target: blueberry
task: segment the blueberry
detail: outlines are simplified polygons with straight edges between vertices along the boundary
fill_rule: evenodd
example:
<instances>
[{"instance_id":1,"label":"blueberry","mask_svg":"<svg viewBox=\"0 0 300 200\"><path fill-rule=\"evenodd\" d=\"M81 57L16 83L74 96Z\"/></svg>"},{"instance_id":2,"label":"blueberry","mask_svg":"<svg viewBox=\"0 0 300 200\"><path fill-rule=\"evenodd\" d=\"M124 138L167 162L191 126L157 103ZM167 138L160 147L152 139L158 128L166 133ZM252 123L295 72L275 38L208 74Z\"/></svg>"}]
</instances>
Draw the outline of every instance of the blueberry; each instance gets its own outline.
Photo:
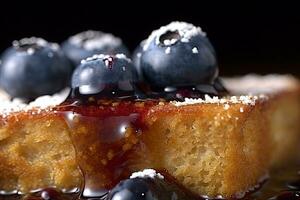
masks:
<instances>
[{"instance_id":1,"label":"blueberry","mask_svg":"<svg viewBox=\"0 0 300 200\"><path fill-rule=\"evenodd\" d=\"M176 87L179 86L185 86L207 84L213 84L218 74L218 67L215 52L204 32L202 32L200 28L184 22L172 22L172 23L153 32L145 42L141 56L140 65L144 79L153 86L164 88L170 86Z\"/></svg>"},{"instance_id":2,"label":"blueberry","mask_svg":"<svg viewBox=\"0 0 300 200\"><path fill-rule=\"evenodd\" d=\"M156 176L152 177L136 177L129 179L123 180L112 189L108 194L106 200L165 200L176 199L187 200L196 199L194 195L187 192L181 188L178 184L173 181L175 180L168 177L168 176L163 178Z\"/></svg>"},{"instance_id":3,"label":"blueberry","mask_svg":"<svg viewBox=\"0 0 300 200\"><path fill-rule=\"evenodd\" d=\"M295 180L287 183L287 187L292 190L300 190L300 180Z\"/></svg>"},{"instance_id":4,"label":"blueberry","mask_svg":"<svg viewBox=\"0 0 300 200\"><path fill-rule=\"evenodd\" d=\"M46 188L42 190L31 194L23 199L27 200L61 200L65 199L61 193L62 192L60 192L53 188Z\"/></svg>"},{"instance_id":5,"label":"blueberry","mask_svg":"<svg viewBox=\"0 0 300 200\"><path fill-rule=\"evenodd\" d=\"M143 51L143 47L145 43L145 40L143 40L134 51L132 55L132 61L137 70L139 76L139 80L143 81L143 77L140 65L141 56Z\"/></svg>"},{"instance_id":6,"label":"blueberry","mask_svg":"<svg viewBox=\"0 0 300 200\"><path fill-rule=\"evenodd\" d=\"M82 61L82 63L74 72L72 78L72 88L79 91L80 94L85 95L102 94L106 97L127 97L133 95L135 87L134 85L137 80L137 73L135 69L132 64L131 60L127 58L124 54L118 54L113 56L100 54L101 55L94 55L94 56Z\"/></svg>"},{"instance_id":7,"label":"blueberry","mask_svg":"<svg viewBox=\"0 0 300 200\"><path fill-rule=\"evenodd\" d=\"M72 61L75 66L78 66L83 59L90 57L96 54L107 54L111 55L115 54L122 53L129 56L129 52L123 43L121 39L116 37L111 34L104 33L99 31L90 31L92 30L79 33L71 37L62 44L62 48L68 58Z\"/></svg>"},{"instance_id":8,"label":"blueberry","mask_svg":"<svg viewBox=\"0 0 300 200\"><path fill-rule=\"evenodd\" d=\"M72 68L69 61L66 58L58 45L53 43L50 43L40 38L31 37L33 38L25 38L19 41L14 41L12 46L5 51L1 57L2 62L0 70L0 86L12 97L17 97L31 100L39 96L44 95L52 94L61 90L66 87L69 82L72 72Z\"/></svg>"},{"instance_id":9,"label":"blueberry","mask_svg":"<svg viewBox=\"0 0 300 200\"><path fill-rule=\"evenodd\" d=\"M40 193L41 198L44 200L57 200L62 199L61 194L60 192L52 188L45 188L47 189L43 189Z\"/></svg>"},{"instance_id":10,"label":"blueberry","mask_svg":"<svg viewBox=\"0 0 300 200\"><path fill-rule=\"evenodd\" d=\"M270 198L270 200L300 200L300 192L298 191L283 191L282 193L277 196Z\"/></svg>"},{"instance_id":11,"label":"blueberry","mask_svg":"<svg viewBox=\"0 0 300 200\"><path fill-rule=\"evenodd\" d=\"M154 193L151 188L151 184L150 179L135 178L133 179L128 179L120 182L108 195L107 199L110 200L153 200L158 199L157 194Z\"/></svg>"}]
</instances>

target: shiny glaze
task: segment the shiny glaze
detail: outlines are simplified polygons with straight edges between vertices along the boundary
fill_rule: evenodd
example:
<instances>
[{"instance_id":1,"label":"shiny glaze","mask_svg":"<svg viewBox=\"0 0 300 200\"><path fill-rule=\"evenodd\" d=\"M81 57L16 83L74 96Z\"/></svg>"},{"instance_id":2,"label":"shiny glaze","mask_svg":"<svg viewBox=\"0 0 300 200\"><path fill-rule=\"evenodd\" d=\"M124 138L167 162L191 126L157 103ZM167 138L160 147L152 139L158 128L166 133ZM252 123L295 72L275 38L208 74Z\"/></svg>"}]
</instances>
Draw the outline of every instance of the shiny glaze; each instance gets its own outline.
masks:
<instances>
[{"instance_id":1,"label":"shiny glaze","mask_svg":"<svg viewBox=\"0 0 300 200\"><path fill-rule=\"evenodd\" d=\"M59 112L64 116L71 130L71 137L76 150L79 166L83 173L85 184L83 192L83 196L102 196L106 194L108 190L114 187L120 180L128 178L133 171L133 167L136 163L135 159L140 157L135 154L144 152L144 141L139 137L147 127L144 121L144 118L150 108L159 102L153 101L139 102L129 101L110 101L110 100L96 101L90 98L84 101L72 100L72 103L67 102L59 108ZM147 158L145 153L145 160Z\"/></svg>"}]
</instances>

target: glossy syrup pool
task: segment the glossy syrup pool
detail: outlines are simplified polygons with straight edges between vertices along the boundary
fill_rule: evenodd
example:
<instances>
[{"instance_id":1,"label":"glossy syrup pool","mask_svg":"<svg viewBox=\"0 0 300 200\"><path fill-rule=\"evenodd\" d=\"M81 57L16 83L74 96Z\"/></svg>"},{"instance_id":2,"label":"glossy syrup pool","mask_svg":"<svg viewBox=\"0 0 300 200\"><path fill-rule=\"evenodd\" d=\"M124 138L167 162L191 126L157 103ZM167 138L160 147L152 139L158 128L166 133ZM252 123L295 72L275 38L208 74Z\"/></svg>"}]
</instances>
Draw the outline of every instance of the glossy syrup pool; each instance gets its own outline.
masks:
<instances>
[{"instance_id":1,"label":"glossy syrup pool","mask_svg":"<svg viewBox=\"0 0 300 200\"><path fill-rule=\"evenodd\" d=\"M77 159L85 181L82 195L85 197L99 197L103 196L121 180L129 177L138 163L138 159L147 159L147 154L143 145L145 144L141 137L143 130L147 128L143 120L148 108L157 103L153 101L142 102L118 101L112 102L109 100L95 102L90 97L84 105L88 104L88 107L82 106L81 103L75 101L78 105L73 102L71 106L67 103L67 106L60 107L60 112L66 120L71 130L71 138L76 149Z\"/></svg>"}]
</instances>

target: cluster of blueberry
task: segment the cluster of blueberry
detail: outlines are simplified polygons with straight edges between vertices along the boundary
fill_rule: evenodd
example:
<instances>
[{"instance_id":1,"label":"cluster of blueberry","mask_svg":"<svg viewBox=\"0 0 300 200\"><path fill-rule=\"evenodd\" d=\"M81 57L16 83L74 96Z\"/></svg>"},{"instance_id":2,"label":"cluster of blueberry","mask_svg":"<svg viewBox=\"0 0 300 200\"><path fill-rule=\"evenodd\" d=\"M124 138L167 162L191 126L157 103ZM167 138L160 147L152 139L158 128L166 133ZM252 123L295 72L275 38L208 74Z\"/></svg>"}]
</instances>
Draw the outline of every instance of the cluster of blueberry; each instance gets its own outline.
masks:
<instances>
[{"instance_id":1,"label":"cluster of blueberry","mask_svg":"<svg viewBox=\"0 0 300 200\"><path fill-rule=\"evenodd\" d=\"M48 42L43 39L32 37L13 42L13 46L7 49L1 56L0 77L0 85L10 96L31 100L42 95L53 94L69 86L77 90L80 94L87 95L102 93L109 97L125 97L132 96L140 98L149 91L156 95L162 92L169 94L175 94L176 98L191 97L199 92L217 95L219 91L224 91L218 80L218 69L215 51L205 34L199 27L183 22L173 22L168 25L160 28L152 33L147 40L143 41L133 54L131 62L129 51L120 39L112 35L96 31L87 31L71 37L60 45Z\"/></svg>"}]
</instances>

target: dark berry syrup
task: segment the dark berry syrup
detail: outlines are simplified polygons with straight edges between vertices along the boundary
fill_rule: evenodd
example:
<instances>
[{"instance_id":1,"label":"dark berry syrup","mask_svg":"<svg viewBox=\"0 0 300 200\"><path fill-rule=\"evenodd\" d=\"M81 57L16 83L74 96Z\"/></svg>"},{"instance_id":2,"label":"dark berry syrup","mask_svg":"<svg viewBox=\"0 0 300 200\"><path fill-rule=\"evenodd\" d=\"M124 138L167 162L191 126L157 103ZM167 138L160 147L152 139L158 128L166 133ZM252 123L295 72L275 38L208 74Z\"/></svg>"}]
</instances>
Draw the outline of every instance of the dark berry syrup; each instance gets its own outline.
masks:
<instances>
[{"instance_id":1,"label":"dark berry syrup","mask_svg":"<svg viewBox=\"0 0 300 200\"><path fill-rule=\"evenodd\" d=\"M158 103L155 101L142 101L111 99L103 99L91 96L86 98L76 96L69 99L59 107L59 112L62 113L70 128L71 138L76 149L77 159L84 176L85 184L83 192L83 196L90 197L99 197L103 196L121 180L128 178L133 171L133 165L137 164L134 158L140 158L140 155L144 155L146 160L148 158L144 152L143 142L140 137L142 133L147 127L144 118L150 108Z\"/></svg>"}]
</instances>

